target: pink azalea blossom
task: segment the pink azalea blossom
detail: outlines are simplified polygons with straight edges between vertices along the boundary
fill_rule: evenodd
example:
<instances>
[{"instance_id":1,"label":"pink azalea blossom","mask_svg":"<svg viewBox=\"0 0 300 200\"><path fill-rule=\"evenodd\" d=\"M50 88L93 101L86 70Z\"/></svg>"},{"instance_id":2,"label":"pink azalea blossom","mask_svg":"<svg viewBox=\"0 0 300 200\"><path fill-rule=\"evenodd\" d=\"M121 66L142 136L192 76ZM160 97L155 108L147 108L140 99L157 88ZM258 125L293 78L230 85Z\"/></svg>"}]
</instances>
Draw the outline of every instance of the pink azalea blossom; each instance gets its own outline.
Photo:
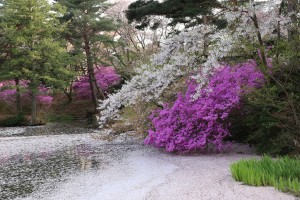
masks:
<instances>
[{"instance_id":1,"label":"pink azalea blossom","mask_svg":"<svg viewBox=\"0 0 300 200\"><path fill-rule=\"evenodd\" d=\"M112 67L99 66L95 68L95 72L96 80L99 86L106 95L107 93L109 88L115 85L119 84L120 80L121 80L121 76L117 74L114 68ZM92 97L92 95L90 87L89 77L87 76L82 76L73 86L73 88L77 98L82 99L88 99Z\"/></svg>"},{"instance_id":2,"label":"pink azalea blossom","mask_svg":"<svg viewBox=\"0 0 300 200\"><path fill-rule=\"evenodd\" d=\"M12 105L16 103L16 88L15 81L11 80L7 81L0 82L0 101L4 101L6 103L10 105ZM50 94L50 89L42 85L41 84L38 88L37 100L39 104L46 105L51 105L52 103L53 98ZM23 105L28 104L30 104L31 100L31 93L28 87L30 82L27 80L20 80L19 84L20 92L22 103Z\"/></svg>"},{"instance_id":3,"label":"pink azalea blossom","mask_svg":"<svg viewBox=\"0 0 300 200\"><path fill-rule=\"evenodd\" d=\"M154 111L150 117L152 126L148 136L145 140L145 144L152 145L158 148L163 148L169 152L188 152L198 150L207 150L210 146L216 151L222 151L228 147L228 143L224 143L224 139L230 135L229 129L230 123L228 119L232 111L239 108L242 96L263 85L264 75L258 70L254 61L248 62L234 66L224 66L213 74L207 86L200 91L200 96L197 100L193 100L193 96L196 91L197 84L192 81L189 82L188 89L185 95L179 93L176 102L171 106L165 104L163 109Z\"/></svg>"}]
</instances>

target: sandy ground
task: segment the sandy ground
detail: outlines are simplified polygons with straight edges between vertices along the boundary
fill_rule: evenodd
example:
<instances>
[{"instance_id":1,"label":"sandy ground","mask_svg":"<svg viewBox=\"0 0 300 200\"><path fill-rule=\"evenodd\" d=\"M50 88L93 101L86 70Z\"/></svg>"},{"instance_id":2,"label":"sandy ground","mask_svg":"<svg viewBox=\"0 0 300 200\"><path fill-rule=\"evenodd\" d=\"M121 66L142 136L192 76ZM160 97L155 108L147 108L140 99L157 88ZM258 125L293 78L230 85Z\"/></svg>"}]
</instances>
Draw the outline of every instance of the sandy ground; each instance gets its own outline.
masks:
<instances>
[{"instance_id":1,"label":"sandy ground","mask_svg":"<svg viewBox=\"0 0 300 200\"><path fill-rule=\"evenodd\" d=\"M293 196L277 191L271 187L253 187L244 185L233 180L230 175L229 166L233 162L243 158L258 157L254 155L252 150L245 146L241 145L235 145L231 152L225 154L179 155L169 154L159 150L138 143L134 149L129 151L122 151L121 159L115 159L109 167L102 169L87 171L73 175L66 181L57 184L54 190L46 193L37 192L26 198L21 198L24 200L218 200L293 200L298 199ZM36 136L25 138L20 137L0 138L0 155L18 153L22 152L41 151L46 148L51 149L59 148L80 143L97 143L100 145L106 144L108 149L110 146L106 142L93 140L87 133L82 135L70 136L65 135L55 136Z\"/></svg>"}]
</instances>

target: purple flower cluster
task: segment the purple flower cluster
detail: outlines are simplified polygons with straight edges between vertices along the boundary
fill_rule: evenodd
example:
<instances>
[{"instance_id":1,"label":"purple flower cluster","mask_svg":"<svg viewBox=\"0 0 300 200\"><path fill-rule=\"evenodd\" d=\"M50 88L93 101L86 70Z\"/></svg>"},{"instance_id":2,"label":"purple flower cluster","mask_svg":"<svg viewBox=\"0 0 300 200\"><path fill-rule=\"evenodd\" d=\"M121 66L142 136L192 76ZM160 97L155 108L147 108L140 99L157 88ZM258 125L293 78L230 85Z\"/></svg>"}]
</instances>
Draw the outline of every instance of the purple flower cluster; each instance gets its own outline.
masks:
<instances>
[{"instance_id":1,"label":"purple flower cluster","mask_svg":"<svg viewBox=\"0 0 300 200\"><path fill-rule=\"evenodd\" d=\"M254 60L234 66L225 66L214 73L206 87L202 88L200 92L200 96L197 100L193 100L193 96L196 91L197 84L192 81L189 82L188 89L185 95L179 94L177 99L172 106L166 104L163 109L154 111L150 116L152 128L148 131L149 135L145 140L145 144L152 145L158 148L164 148L169 152L182 152L184 153L198 150L202 151L212 148L216 151L221 151L226 149L231 144L224 142L224 139L230 135L229 129L230 125L228 118L232 111L239 108L242 95L246 94L263 84L264 76L258 69Z\"/></svg>"},{"instance_id":2,"label":"purple flower cluster","mask_svg":"<svg viewBox=\"0 0 300 200\"><path fill-rule=\"evenodd\" d=\"M122 76L118 75L113 67L99 66L95 68L95 74L96 80L100 88L106 93L110 87L119 84L121 77ZM79 80L79 81L74 83L73 88L77 98L82 99L88 99L92 97L92 94L90 86L89 77L87 76L82 76Z\"/></svg>"},{"instance_id":3,"label":"purple flower cluster","mask_svg":"<svg viewBox=\"0 0 300 200\"><path fill-rule=\"evenodd\" d=\"M7 81L0 82L0 101L2 101L6 103L6 104L13 105L16 101L16 88L15 81L11 80ZM38 88L38 92L37 99L38 103L44 105L51 105L52 103L53 98L50 94L50 90L41 84ZM19 85L22 102L23 105L27 105L30 104L31 100L31 93L28 87L28 86L30 82L27 80L20 80Z\"/></svg>"}]
</instances>

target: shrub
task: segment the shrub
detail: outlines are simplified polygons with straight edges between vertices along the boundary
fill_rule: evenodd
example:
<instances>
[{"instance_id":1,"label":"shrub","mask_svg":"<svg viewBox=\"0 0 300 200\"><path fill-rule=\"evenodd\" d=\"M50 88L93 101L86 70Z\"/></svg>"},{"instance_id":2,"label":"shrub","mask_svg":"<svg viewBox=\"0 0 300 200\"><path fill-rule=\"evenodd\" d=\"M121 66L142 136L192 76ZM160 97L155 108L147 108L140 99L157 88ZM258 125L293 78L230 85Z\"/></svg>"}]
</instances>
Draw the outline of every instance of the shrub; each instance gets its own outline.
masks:
<instances>
[{"instance_id":1,"label":"shrub","mask_svg":"<svg viewBox=\"0 0 300 200\"><path fill-rule=\"evenodd\" d=\"M242 95L249 93L256 87L260 87L264 79L263 74L258 71L254 61L248 62L234 66L224 66L211 77L207 86L201 89L200 96L197 100L193 100L193 96L196 91L197 84L192 81L189 82L188 89L185 95L179 94L177 99L172 106L165 104L163 109L154 111L150 117L152 126L148 136L145 140L145 144L152 145L159 148L164 148L169 152L188 152L198 150L206 150L212 147L216 151L221 151L229 147L223 140L230 135L229 131L230 123L227 119L233 111L239 108Z\"/></svg>"},{"instance_id":2,"label":"shrub","mask_svg":"<svg viewBox=\"0 0 300 200\"><path fill-rule=\"evenodd\" d=\"M281 157L274 160L267 156L265 156L260 160L253 159L247 160L242 160L232 164L230 167L231 173L234 179L237 181L243 182L248 185L257 186L274 186L275 188L284 192L290 192L298 196L300 195L300 160L297 158L285 157Z\"/></svg>"},{"instance_id":3,"label":"shrub","mask_svg":"<svg viewBox=\"0 0 300 200\"><path fill-rule=\"evenodd\" d=\"M19 115L7 118L1 122L1 125L4 126L11 127L15 126L19 126L26 125L27 122L25 116L22 114L17 114Z\"/></svg>"},{"instance_id":4,"label":"shrub","mask_svg":"<svg viewBox=\"0 0 300 200\"><path fill-rule=\"evenodd\" d=\"M232 133L239 138L243 139L255 145L259 153L265 153L273 155L283 155L300 152L300 87L299 83L300 77L299 58L299 51L294 51L289 43L280 43L281 45L275 48L270 53L273 58L272 67L268 66L270 70L264 70L266 67L260 67L265 74L265 83L262 87L247 95L243 102L243 107L239 112L243 114L243 117L236 117L233 127ZM294 43L299 47L299 41ZM279 52L281 56L277 57Z\"/></svg>"},{"instance_id":5,"label":"shrub","mask_svg":"<svg viewBox=\"0 0 300 200\"><path fill-rule=\"evenodd\" d=\"M9 105L14 105L16 101L16 86L14 81L11 80L9 81L0 82L0 101L4 102ZM50 92L49 88L45 87L44 85L40 85L39 88L37 98L38 103L42 105L51 105L53 97L49 94ZM31 101L31 96L29 88L29 81L25 80L21 80L19 84L20 93L23 105L29 105Z\"/></svg>"},{"instance_id":6,"label":"shrub","mask_svg":"<svg viewBox=\"0 0 300 200\"><path fill-rule=\"evenodd\" d=\"M108 93L110 88L115 85L119 84L120 80L121 80L121 76L117 74L114 68L112 67L99 66L95 68L95 74L96 80L100 88L106 93ZM78 81L74 83L73 88L77 98L82 99L91 99L92 95L92 93L90 87L89 77L87 76L82 76Z\"/></svg>"}]
</instances>

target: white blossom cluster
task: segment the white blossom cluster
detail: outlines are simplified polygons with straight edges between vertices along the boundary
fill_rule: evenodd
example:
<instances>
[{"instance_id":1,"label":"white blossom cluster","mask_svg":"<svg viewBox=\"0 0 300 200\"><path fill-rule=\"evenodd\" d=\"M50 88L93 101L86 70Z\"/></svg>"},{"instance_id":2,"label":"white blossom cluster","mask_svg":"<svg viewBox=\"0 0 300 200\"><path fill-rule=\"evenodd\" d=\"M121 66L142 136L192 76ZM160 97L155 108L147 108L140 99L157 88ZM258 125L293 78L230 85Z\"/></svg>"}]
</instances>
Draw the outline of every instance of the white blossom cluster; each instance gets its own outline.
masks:
<instances>
[{"instance_id":1,"label":"white blossom cluster","mask_svg":"<svg viewBox=\"0 0 300 200\"><path fill-rule=\"evenodd\" d=\"M276 0L270 0L263 5L259 6L248 5L248 7L240 7L236 10L229 9L224 12L224 17L229 24L228 28L222 30L218 30L213 26L201 25L192 29L185 31L166 40L161 48L160 52L153 56L151 60L151 64L144 65L138 69L138 75L134 76L131 80L125 83L119 92L109 95L109 98L101 102L100 107L100 125L104 124L108 118L118 117L118 109L123 106L133 105L138 100L149 101L153 99L158 99L166 88L178 77L189 73L192 71L200 71L197 76L191 77L197 80L199 84L199 89L207 81L207 77L217 68L221 66L220 61L231 53L235 47L243 48L243 41L246 39L256 42L257 38L257 31L260 31L263 38L267 37L271 37L278 24L282 25L286 25L290 22L288 17L279 15L279 6L282 1ZM259 30L256 29L251 20L255 12L259 26ZM206 44L207 46L206 52L203 51ZM208 57L204 57L204 52Z\"/></svg>"},{"instance_id":2,"label":"white blossom cluster","mask_svg":"<svg viewBox=\"0 0 300 200\"><path fill-rule=\"evenodd\" d=\"M214 71L216 69L220 67L221 65L220 60L226 56L231 52L233 48L237 38L233 35L227 30L226 29L224 30L218 31L213 34L210 35L209 38L210 43L208 53L207 51L208 56L205 61L201 66L199 69L201 73L198 73L190 78L194 79L199 83L197 90L198 92L192 98L196 99L199 97L200 93L199 93L204 84L206 83L209 77Z\"/></svg>"},{"instance_id":3,"label":"white blossom cluster","mask_svg":"<svg viewBox=\"0 0 300 200\"><path fill-rule=\"evenodd\" d=\"M263 38L270 37L268 38L275 36L274 32L278 27L278 23L280 24L281 28L286 29L288 24L290 23L290 17L279 13L280 3L281 5L282 0L270 0L262 4L257 5L249 4L243 7L239 7L238 10L233 10L227 11L224 15L225 18L230 25L237 22L238 27L236 27L234 34L231 34L235 37L252 38L255 43L256 35L256 30L253 23L252 18L255 14L257 18L258 22L259 30L258 30Z\"/></svg>"},{"instance_id":4,"label":"white blossom cluster","mask_svg":"<svg viewBox=\"0 0 300 200\"><path fill-rule=\"evenodd\" d=\"M203 54L203 48L205 37L203 36L214 31L215 27L201 25L201 26L179 34L165 41L159 53L155 54L151 60L151 64L142 66L137 70L138 74L124 84L120 91L114 94L109 95L108 98L100 102L100 115L99 122L100 126L104 124L108 118L118 118L118 109L123 106L127 106L132 105L139 99L146 101L159 98L163 91L177 78L185 74L194 70L199 63L199 55Z\"/></svg>"},{"instance_id":5,"label":"white blossom cluster","mask_svg":"<svg viewBox=\"0 0 300 200\"><path fill-rule=\"evenodd\" d=\"M270 37L274 36L274 30L277 29L278 25L279 24L283 30L282 30L281 34L283 34L288 33L285 31L290 23L290 17L279 13L280 5L282 1L282 0L271 0L260 6L258 8L256 12L258 19L260 28L259 30L261 33L262 37Z\"/></svg>"},{"instance_id":6,"label":"white blossom cluster","mask_svg":"<svg viewBox=\"0 0 300 200\"><path fill-rule=\"evenodd\" d=\"M245 48L247 47L242 43L246 40L250 40L254 43L257 43L257 31L259 31L263 39L269 39L275 36L274 32L278 27L279 22L281 29L281 34L286 35L288 26L290 22L290 18L288 16L280 15L279 12L279 8L282 0L270 0L258 6L253 4L249 4L243 7L239 7L236 11L229 8L225 11L223 15L227 22L229 28L218 31L210 35L209 40L211 44L209 48L207 61L203 62L202 73L196 75L191 78L197 80L199 84L198 91L200 90L210 74L217 68L221 65L220 60L225 57L232 53L234 47ZM258 20L259 30L256 29L251 18L256 14ZM197 98L200 94L196 94L193 98Z\"/></svg>"}]
</instances>

